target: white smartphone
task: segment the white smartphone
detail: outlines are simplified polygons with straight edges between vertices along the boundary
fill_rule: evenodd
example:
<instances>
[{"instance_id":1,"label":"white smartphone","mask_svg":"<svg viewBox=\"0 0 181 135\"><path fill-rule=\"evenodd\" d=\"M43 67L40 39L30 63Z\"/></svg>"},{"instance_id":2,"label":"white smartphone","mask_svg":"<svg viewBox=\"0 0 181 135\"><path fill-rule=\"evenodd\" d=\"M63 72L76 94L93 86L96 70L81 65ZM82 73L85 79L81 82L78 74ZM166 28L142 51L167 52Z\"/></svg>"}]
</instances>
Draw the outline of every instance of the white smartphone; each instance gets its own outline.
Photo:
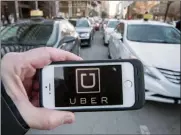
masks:
<instances>
[{"instance_id":1,"label":"white smartphone","mask_svg":"<svg viewBox=\"0 0 181 135\"><path fill-rule=\"evenodd\" d=\"M133 63L124 61L126 62L114 61L116 62L70 62L68 63L64 62L56 64L51 64L43 68L41 72L41 105L46 108L60 110L68 110L72 111L73 110L77 111L96 110L121 110L127 108L127 110L131 108L138 108L134 106L138 106L139 102L136 95L142 95L136 90L135 83L135 69Z\"/></svg>"}]
</instances>

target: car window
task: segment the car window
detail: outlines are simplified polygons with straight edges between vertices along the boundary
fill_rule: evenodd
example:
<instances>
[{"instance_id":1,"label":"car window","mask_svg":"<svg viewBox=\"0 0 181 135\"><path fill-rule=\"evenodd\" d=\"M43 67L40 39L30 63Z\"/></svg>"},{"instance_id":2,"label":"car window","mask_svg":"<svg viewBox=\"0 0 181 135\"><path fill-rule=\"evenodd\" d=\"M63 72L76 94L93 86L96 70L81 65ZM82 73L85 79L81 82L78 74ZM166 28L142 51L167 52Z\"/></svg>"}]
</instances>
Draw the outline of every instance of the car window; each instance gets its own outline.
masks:
<instances>
[{"instance_id":1,"label":"car window","mask_svg":"<svg viewBox=\"0 0 181 135\"><path fill-rule=\"evenodd\" d=\"M118 26L119 21L109 21L107 25L108 28L116 28L117 24Z\"/></svg>"},{"instance_id":2,"label":"car window","mask_svg":"<svg viewBox=\"0 0 181 135\"><path fill-rule=\"evenodd\" d=\"M1 35L1 40L2 44L19 44L36 45L52 45L56 42L57 38L57 32L55 36L51 36L53 31L53 27L54 27L53 23L51 24L21 24L13 26L12 26L4 32L2 36ZM54 40L51 40L50 37L54 37ZM48 41L52 41L48 43ZM57 31L57 29L54 30Z\"/></svg>"},{"instance_id":3,"label":"car window","mask_svg":"<svg viewBox=\"0 0 181 135\"><path fill-rule=\"evenodd\" d=\"M76 24L76 20L69 20L69 21L75 28Z\"/></svg>"},{"instance_id":4,"label":"car window","mask_svg":"<svg viewBox=\"0 0 181 135\"><path fill-rule=\"evenodd\" d=\"M180 44L180 34L175 28L167 26L157 25L128 25L127 34L127 39L133 41L140 42L157 43Z\"/></svg>"},{"instance_id":5,"label":"car window","mask_svg":"<svg viewBox=\"0 0 181 135\"><path fill-rule=\"evenodd\" d=\"M77 20L76 27L90 27L90 25L88 21L86 20Z\"/></svg>"},{"instance_id":6,"label":"car window","mask_svg":"<svg viewBox=\"0 0 181 135\"><path fill-rule=\"evenodd\" d=\"M8 41L16 41L17 39L17 31L19 27L17 26L13 27L12 25L12 27L8 27L4 28L4 29L1 33L1 40L2 42L10 40Z\"/></svg>"}]
</instances>

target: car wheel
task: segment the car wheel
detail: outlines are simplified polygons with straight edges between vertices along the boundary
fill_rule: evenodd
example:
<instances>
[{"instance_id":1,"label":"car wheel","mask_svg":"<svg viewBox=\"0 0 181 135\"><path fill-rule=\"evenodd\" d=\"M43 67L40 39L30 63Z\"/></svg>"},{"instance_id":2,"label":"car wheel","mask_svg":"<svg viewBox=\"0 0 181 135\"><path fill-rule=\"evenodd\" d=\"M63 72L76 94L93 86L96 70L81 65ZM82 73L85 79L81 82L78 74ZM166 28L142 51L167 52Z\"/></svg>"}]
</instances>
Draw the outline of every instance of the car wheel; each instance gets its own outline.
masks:
<instances>
[{"instance_id":1,"label":"car wheel","mask_svg":"<svg viewBox=\"0 0 181 135\"><path fill-rule=\"evenodd\" d=\"M88 46L90 47L92 44L93 38L92 37L92 35L88 41Z\"/></svg>"},{"instance_id":2,"label":"car wheel","mask_svg":"<svg viewBox=\"0 0 181 135\"><path fill-rule=\"evenodd\" d=\"M106 38L104 36L104 45L107 46L108 46L109 43L106 43Z\"/></svg>"},{"instance_id":3,"label":"car wheel","mask_svg":"<svg viewBox=\"0 0 181 135\"><path fill-rule=\"evenodd\" d=\"M81 45L80 47L79 45L78 50L78 56L80 56Z\"/></svg>"},{"instance_id":4,"label":"car wheel","mask_svg":"<svg viewBox=\"0 0 181 135\"><path fill-rule=\"evenodd\" d=\"M104 41L104 45L107 46L108 46L108 43L105 42L105 38Z\"/></svg>"},{"instance_id":5,"label":"car wheel","mask_svg":"<svg viewBox=\"0 0 181 135\"><path fill-rule=\"evenodd\" d=\"M112 59L110 52L109 46L108 48L108 59Z\"/></svg>"}]
</instances>

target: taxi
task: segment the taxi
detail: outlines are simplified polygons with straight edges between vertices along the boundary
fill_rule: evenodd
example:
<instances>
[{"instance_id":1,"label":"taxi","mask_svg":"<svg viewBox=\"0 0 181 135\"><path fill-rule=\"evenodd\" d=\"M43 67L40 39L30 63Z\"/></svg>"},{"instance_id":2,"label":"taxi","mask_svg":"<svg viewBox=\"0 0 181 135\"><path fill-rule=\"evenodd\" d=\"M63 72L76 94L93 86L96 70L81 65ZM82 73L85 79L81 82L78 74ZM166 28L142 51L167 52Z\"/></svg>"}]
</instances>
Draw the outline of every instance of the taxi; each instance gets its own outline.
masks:
<instances>
[{"instance_id":1,"label":"taxi","mask_svg":"<svg viewBox=\"0 0 181 135\"><path fill-rule=\"evenodd\" d=\"M80 53L80 40L79 36L74 27L68 20L62 19L44 19L43 16L43 12L40 10L33 10L31 12L30 11L31 19L26 20L17 22L17 23L6 26L1 30L1 57L3 57L6 53L11 52L21 52L26 51L33 48L41 47L45 46L49 47L53 47L65 50L73 53L77 55L81 54Z\"/></svg>"},{"instance_id":2,"label":"taxi","mask_svg":"<svg viewBox=\"0 0 181 135\"><path fill-rule=\"evenodd\" d=\"M146 100L150 100L155 101L169 103L180 103L180 85L181 83L180 78L181 74L180 69L180 38L181 40L180 32L174 26L161 22L151 20L152 16L147 14L145 15L143 20L121 20L114 31L112 32L109 40L108 51L108 57L114 59L138 59L143 62L144 68L145 84Z\"/></svg>"}]
</instances>

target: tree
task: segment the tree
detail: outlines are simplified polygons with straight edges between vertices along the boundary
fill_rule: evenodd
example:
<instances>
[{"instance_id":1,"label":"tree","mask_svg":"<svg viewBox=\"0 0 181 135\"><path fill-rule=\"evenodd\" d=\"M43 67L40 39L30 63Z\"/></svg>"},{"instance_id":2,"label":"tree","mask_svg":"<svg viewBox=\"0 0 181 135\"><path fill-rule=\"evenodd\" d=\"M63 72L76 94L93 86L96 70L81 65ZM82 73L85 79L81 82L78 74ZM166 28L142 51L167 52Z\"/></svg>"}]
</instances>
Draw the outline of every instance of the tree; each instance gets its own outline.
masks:
<instances>
[{"instance_id":1,"label":"tree","mask_svg":"<svg viewBox=\"0 0 181 135\"><path fill-rule=\"evenodd\" d=\"M104 18L108 17L108 16L107 12L103 11L102 10L101 17Z\"/></svg>"}]
</instances>

